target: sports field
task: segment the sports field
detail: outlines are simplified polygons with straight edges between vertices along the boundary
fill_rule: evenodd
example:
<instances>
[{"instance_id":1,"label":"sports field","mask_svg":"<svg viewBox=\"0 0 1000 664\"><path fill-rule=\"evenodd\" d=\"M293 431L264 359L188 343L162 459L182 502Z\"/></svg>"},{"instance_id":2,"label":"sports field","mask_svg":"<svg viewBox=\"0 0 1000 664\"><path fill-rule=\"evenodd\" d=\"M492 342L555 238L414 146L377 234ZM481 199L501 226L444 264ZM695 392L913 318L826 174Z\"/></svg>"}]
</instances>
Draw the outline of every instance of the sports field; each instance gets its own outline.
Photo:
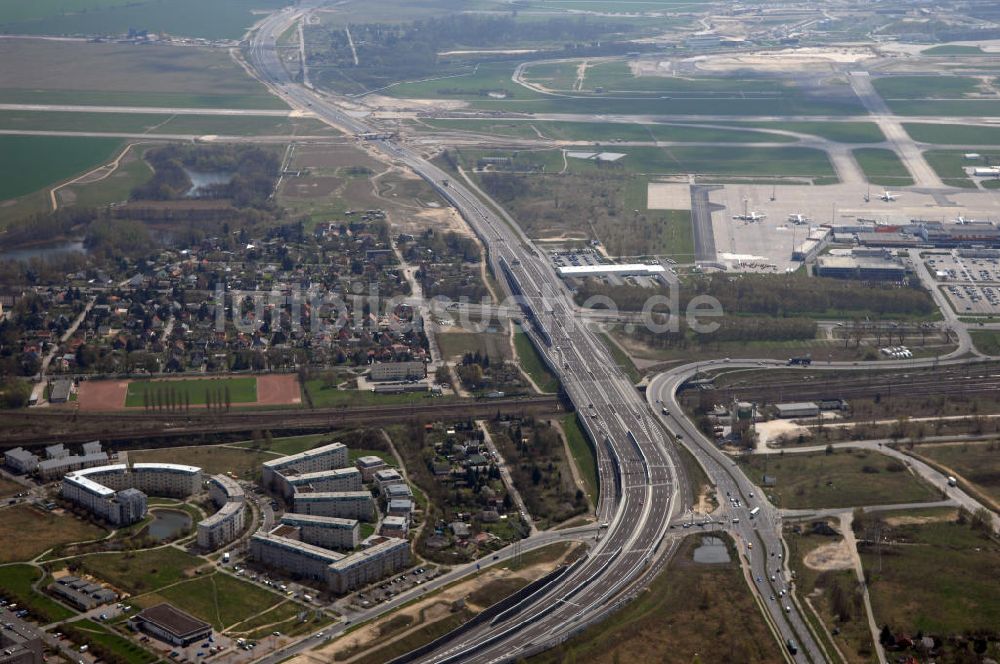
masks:
<instances>
[{"instance_id":1,"label":"sports field","mask_svg":"<svg viewBox=\"0 0 1000 664\"><path fill-rule=\"evenodd\" d=\"M140 407L173 399L178 404L205 405L210 401L214 402L231 403L235 404L253 402L257 400L257 379L253 377L242 377L238 378L168 380L131 382L128 386L125 403L126 407Z\"/></svg>"}]
</instances>

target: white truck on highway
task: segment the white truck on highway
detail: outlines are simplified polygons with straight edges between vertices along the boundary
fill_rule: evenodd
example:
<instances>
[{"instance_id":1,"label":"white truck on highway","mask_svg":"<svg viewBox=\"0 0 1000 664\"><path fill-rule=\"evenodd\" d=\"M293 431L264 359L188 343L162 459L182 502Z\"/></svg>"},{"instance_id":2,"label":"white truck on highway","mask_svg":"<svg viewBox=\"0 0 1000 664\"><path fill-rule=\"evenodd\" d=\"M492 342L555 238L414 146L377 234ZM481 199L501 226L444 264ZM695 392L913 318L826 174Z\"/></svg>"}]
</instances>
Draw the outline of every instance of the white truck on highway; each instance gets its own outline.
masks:
<instances>
[{"instance_id":1,"label":"white truck on highway","mask_svg":"<svg viewBox=\"0 0 1000 664\"><path fill-rule=\"evenodd\" d=\"M958 482L957 480L958 479L953 476L948 476L947 478L947 482L948 486L955 487L956 487Z\"/></svg>"},{"instance_id":2,"label":"white truck on highway","mask_svg":"<svg viewBox=\"0 0 1000 664\"><path fill-rule=\"evenodd\" d=\"M749 515L752 519L753 518L760 512L760 507L756 506L749 511Z\"/></svg>"}]
</instances>

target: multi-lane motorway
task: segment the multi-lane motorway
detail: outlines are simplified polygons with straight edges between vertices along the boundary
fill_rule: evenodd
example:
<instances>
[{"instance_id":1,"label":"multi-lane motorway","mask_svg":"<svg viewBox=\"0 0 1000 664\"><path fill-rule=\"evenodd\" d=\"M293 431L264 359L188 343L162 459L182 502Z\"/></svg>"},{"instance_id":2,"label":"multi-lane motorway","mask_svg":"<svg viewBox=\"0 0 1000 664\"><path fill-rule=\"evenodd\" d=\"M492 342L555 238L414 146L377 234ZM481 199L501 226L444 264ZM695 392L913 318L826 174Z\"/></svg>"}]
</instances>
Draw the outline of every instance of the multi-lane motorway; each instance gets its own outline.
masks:
<instances>
[{"instance_id":1,"label":"multi-lane motorway","mask_svg":"<svg viewBox=\"0 0 1000 664\"><path fill-rule=\"evenodd\" d=\"M682 480L675 454L647 407L598 338L573 313L572 301L549 265L519 231L483 204L471 191L406 146L387 140L371 141L386 156L406 166L427 180L459 211L486 246L494 270L522 308L526 328L550 366L558 374L567 393L583 415L582 420L596 446L602 488L597 517L606 527L585 560L503 619L473 630L424 657L427 662L508 661L555 643L597 619L656 572L670 547L664 543L668 525L677 510ZM259 77L293 107L311 111L320 119L358 135L373 130L363 120L344 112L331 100L293 81L279 59L276 40L313 6L305 2L297 8L277 12L260 23L244 55Z\"/></svg>"}]
</instances>

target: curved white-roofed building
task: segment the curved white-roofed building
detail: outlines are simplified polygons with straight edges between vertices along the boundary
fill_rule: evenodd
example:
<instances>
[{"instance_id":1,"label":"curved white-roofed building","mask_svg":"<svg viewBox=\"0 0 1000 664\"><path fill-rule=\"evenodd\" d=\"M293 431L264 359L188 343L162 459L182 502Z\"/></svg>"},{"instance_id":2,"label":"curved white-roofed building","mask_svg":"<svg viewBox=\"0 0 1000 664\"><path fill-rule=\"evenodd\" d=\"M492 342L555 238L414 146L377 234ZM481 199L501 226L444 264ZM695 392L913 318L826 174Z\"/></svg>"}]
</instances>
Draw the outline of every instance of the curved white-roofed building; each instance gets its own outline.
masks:
<instances>
[{"instance_id":1,"label":"curved white-roofed building","mask_svg":"<svg viewBox=\"0 0 1000 664\"><path fill-rule=\"evenodd\" d=\"M182 498L195 494L200 490L202 483L202 472L200 468L193 466L169 463L136 463L132 465L133 487L149 494L170 497Z\"/></svg>"},{"instance_id":2,"label":"curved white-roofed building","mask_svg":"<svg viewBox=\"0 0 1000 664\"><path fill-rule=\"evenodd\" d=\"M245 493L241 485L232 478L220 474L211 476L208 481L210 499L219 508L216 513L199 522L197 528L197 540L199 547L208 550L213 550L237 538L245 526Z\"/></svg>"},{"instance_id":3,"label":"curved white-roofed building","mask_svg":"<svg viewBox=\"0 0 1000 664\"><path fill-rule=\"evenodd\" d=\"M68 473L63 477L62 494L64 498L87 509L99 517L117 525L137 522L145 516L147 509L146 494L182 498L197 493L201 487L201 468L176 464L138 463L129 468L125 463L90 467Z\"/></svg>"}]
</instances>

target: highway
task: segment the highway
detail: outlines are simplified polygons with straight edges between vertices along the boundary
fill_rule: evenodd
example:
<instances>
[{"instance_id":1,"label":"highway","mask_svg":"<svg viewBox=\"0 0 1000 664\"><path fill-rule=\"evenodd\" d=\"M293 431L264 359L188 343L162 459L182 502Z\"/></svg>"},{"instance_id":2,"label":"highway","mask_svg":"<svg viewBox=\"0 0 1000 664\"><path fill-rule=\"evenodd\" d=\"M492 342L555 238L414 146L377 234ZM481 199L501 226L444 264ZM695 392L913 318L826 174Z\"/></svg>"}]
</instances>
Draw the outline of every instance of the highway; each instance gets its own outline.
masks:
<instances>
[{"instance_id":1,"label":"highway","mask_svg":"<svg viewBox=\"0 0 1000 664\"><path fill-rule=\"evenodd\" d=\"M602 490L597 509L599 522L608 525L585 559L502 620L476 627L421 659L427 662L510 661L553 645L605 615L619 600L644 586L661 567L672 547L665 543L668 525L679 506L681 482L676 453L636 390L597 337L576 315L569 295L546 260L516 228L487 207L465 186L406 146L382 139L370 141L387 157L419 174L458 210L486 246L493 271L519 303L526 330L580 412L582 422L595 444ZM275 40L316 4L305 3L273 14L260 22L243 54L260 79L295 108L312 111L319 119L357 135L374 130L360 118L343 111L330 99L294 82L280 60Z\"/></svg>"}]
</instances>

